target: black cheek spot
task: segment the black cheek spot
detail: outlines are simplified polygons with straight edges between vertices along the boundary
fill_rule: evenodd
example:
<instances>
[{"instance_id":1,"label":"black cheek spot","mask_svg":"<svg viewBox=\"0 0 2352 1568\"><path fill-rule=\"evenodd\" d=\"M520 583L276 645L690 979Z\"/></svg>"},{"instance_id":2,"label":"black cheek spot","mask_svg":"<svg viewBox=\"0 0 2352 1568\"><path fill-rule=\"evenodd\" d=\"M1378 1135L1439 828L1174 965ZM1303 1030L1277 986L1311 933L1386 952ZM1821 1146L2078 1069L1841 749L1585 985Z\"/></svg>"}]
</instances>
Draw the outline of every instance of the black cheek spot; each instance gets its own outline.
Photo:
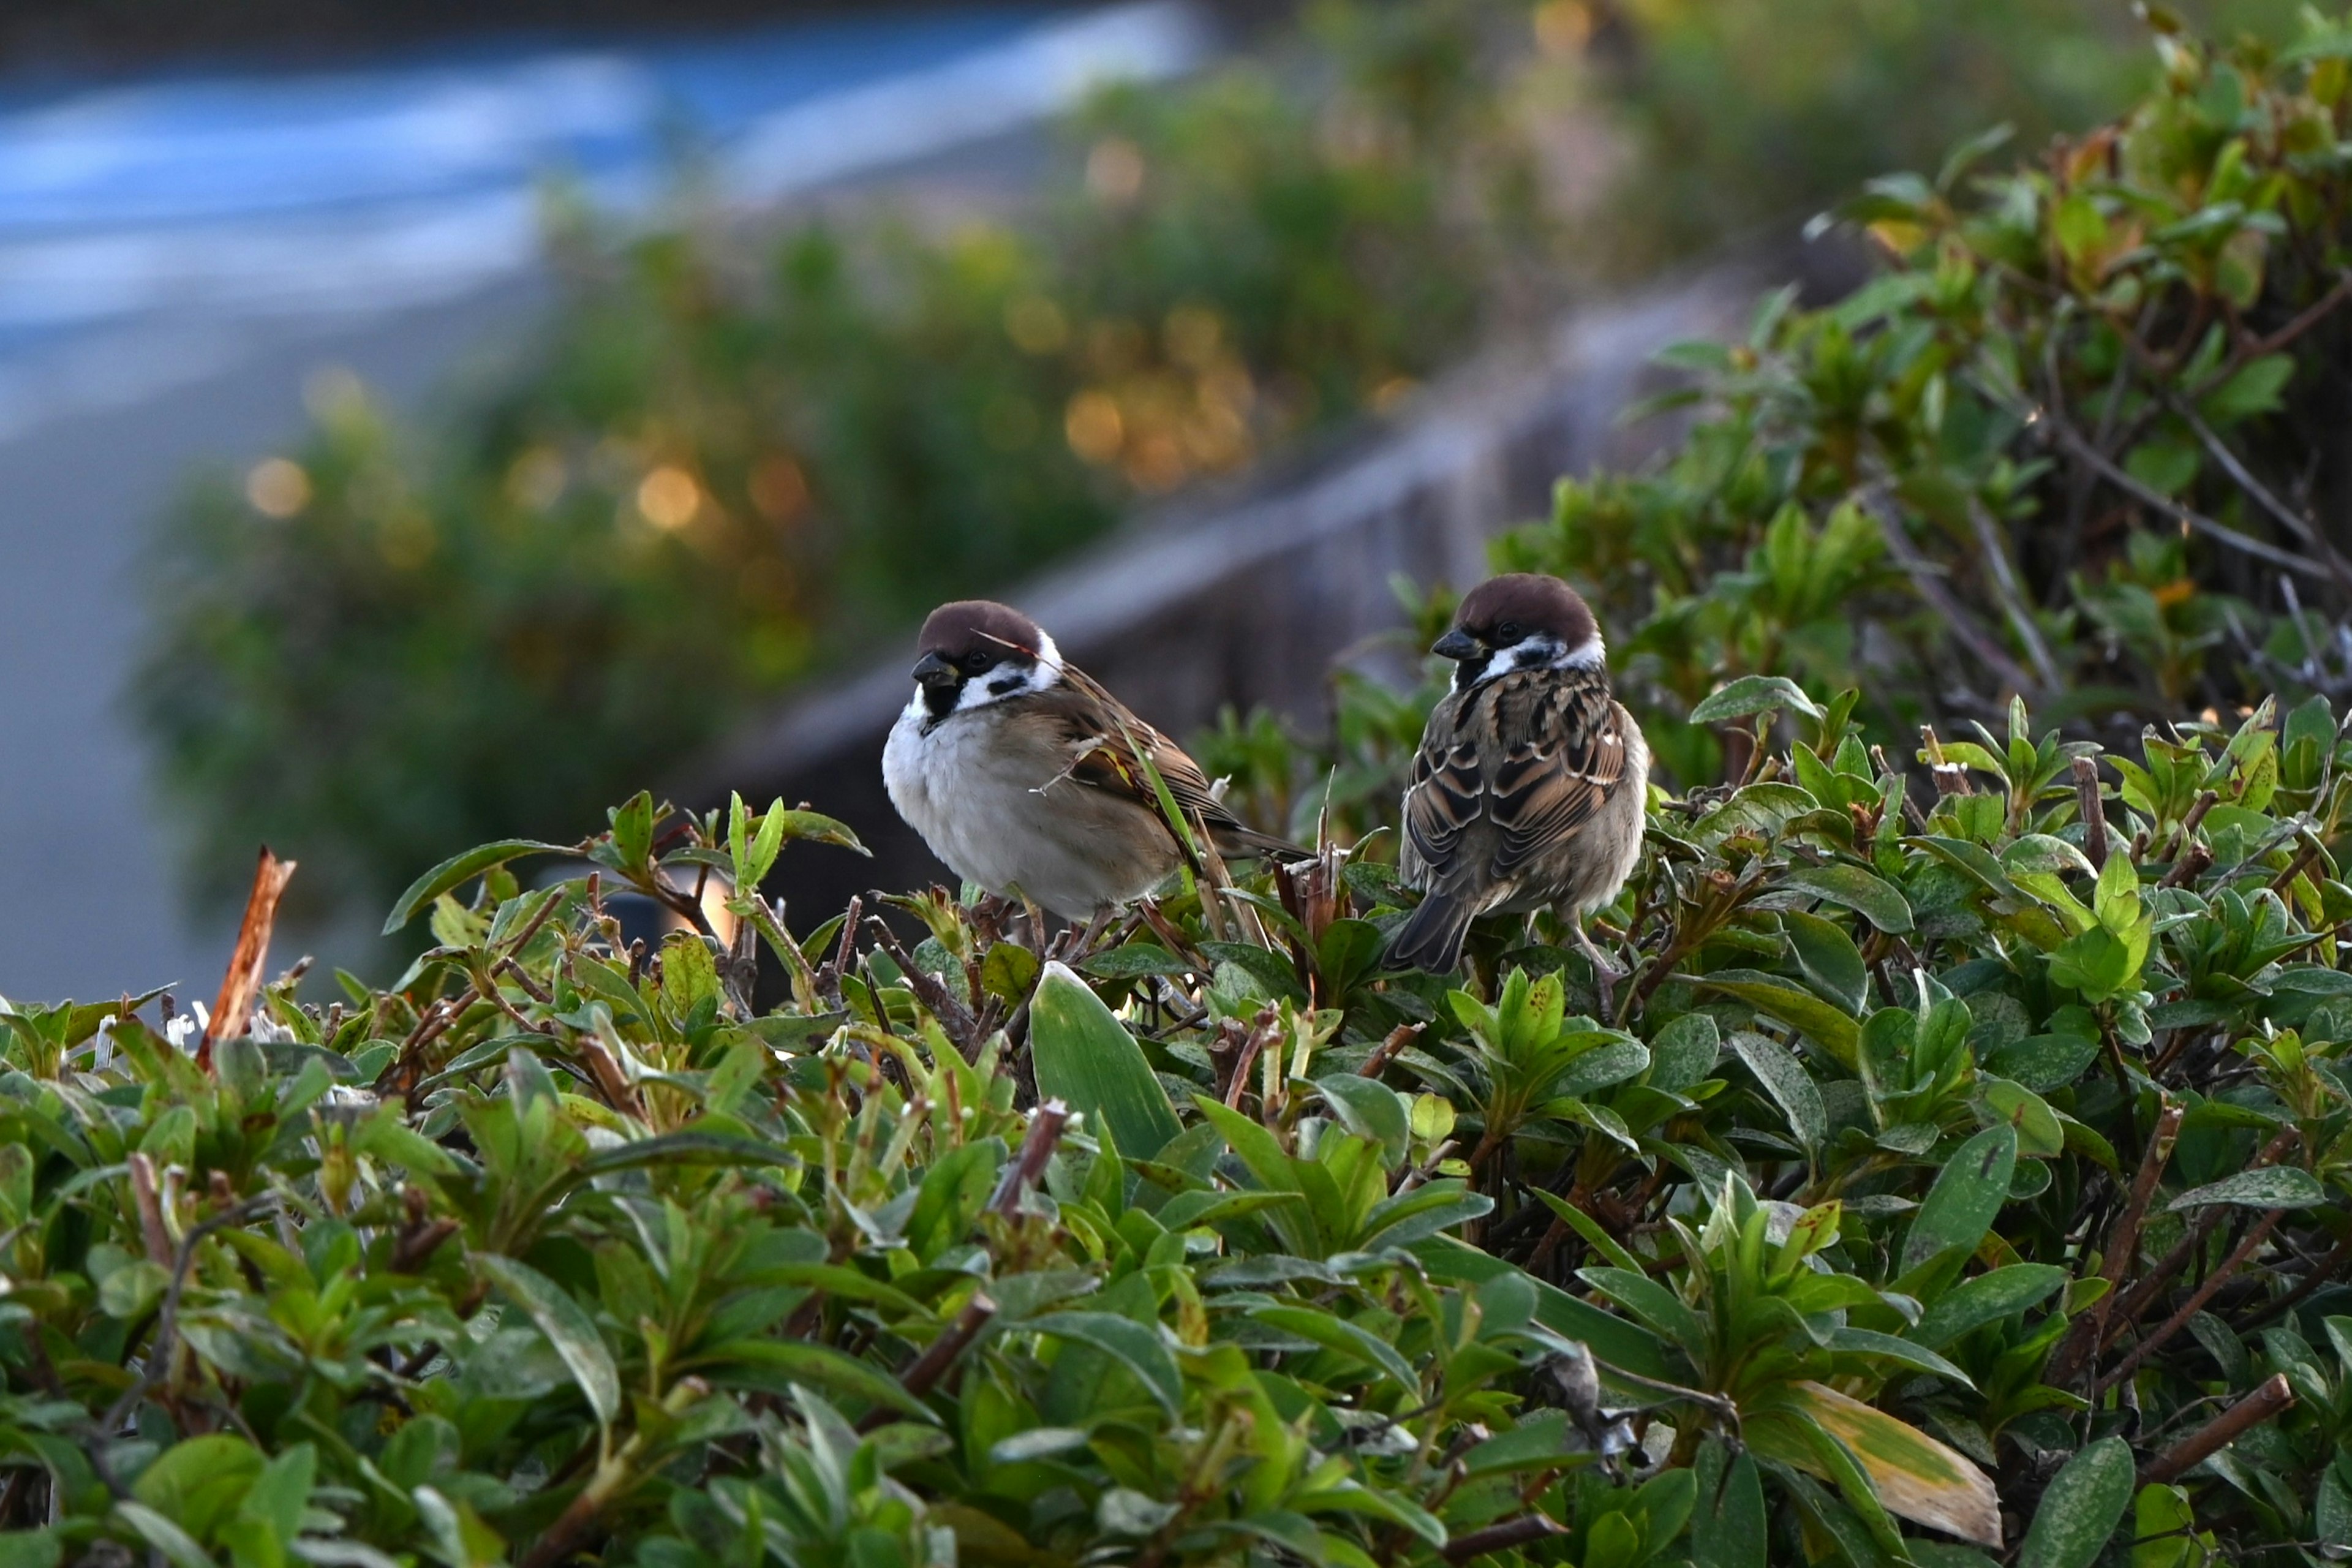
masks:
<instances>
[{"instance_id":1,"label":"black cheek spot","mask_svg":"<svg viewBox=\"0 0 2352 1568\"><path fill-rule=\"evenodd\" d=\"M988 683L986 689L993 696L1006 696L1026 685L1026 678L1016 671L996 677Z\"/></svg>"}]
</instances>

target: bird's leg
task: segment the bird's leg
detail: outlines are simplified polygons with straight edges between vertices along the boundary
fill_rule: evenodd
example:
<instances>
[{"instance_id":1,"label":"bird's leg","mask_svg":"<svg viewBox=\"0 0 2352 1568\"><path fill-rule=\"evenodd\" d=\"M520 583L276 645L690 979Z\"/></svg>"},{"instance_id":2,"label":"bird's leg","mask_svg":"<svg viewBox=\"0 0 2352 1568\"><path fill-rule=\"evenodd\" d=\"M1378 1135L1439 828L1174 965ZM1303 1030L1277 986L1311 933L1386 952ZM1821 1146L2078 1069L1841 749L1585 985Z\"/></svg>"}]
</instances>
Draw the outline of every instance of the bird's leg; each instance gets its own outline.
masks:
<instances>
[{"instance_id":1,"label":"bird's leg","mask_svg":"<svg viewBox=\"0 0 2352 1568\"><path fill-rule=\"evenodd\" d=\"M1578 943L1592 965L1601 1016L1604 1021L1613 1016L1613 983L1624 973L1609 963L1592 942L1580 919L1571 915L1568 920Z\"/></svg>"}]
</instances>

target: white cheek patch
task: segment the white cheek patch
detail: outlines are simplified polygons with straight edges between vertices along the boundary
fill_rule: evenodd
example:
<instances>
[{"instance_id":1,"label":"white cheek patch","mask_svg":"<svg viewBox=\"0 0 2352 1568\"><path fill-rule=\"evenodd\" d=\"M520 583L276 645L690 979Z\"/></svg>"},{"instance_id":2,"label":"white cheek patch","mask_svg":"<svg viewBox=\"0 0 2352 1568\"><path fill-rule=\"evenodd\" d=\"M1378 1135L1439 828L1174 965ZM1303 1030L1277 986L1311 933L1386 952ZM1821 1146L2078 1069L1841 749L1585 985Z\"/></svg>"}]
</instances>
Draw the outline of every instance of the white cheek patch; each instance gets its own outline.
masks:
<instances>
[{"instance_id":1,"label":"white cheek patch","mask_svg":"<svg viewBox=\"0 0 2352 1568\"><path fill-rule=\"evenodd\" d=\"M1036 663L1004 663L983 676L969 679L960 690L954 712L969 711L1015 698L1045 692L1060 684L1064 675L1058 655L1047 638Z\"/></svg>"},{"instance_id":2,"label":"white cheek patch","mask_svg":"<svg viewBox=\"0 0 2352 1568\"><path fill-rule=\"evenodd\" d=\"M1535 669L1597 668L1605 667L1606 648L1598 632L1572 648L1565 647L1555 638L1541 635L1530 637L1496 652L1478 673L1479 683L1521 670Z\"/></svg>"}]
</instances>

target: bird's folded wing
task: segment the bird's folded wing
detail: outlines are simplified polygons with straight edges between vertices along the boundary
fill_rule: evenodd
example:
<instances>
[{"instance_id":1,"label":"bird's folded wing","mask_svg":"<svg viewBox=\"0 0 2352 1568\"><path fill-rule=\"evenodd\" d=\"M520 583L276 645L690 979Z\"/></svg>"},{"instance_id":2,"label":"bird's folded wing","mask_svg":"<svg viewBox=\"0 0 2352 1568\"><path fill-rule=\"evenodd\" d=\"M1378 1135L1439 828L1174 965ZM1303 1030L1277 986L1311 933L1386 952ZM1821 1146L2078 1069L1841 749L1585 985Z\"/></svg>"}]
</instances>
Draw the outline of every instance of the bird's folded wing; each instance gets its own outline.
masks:
<instances>
[{"instance_id":1,"label":"bird's folded wing","mask_svg":"<svg viewBox=\"0 0 2352 1568\"><path fill-rule=\"evenodd\" d=\"M1506 739L1501 761L1490 771L1488 809L1503 838L1492 864L1496 879L1507 879L1574 836L1614 789L1624 773L1626 749L1622 717L1604 683L1570 678L1502 690L1496 696L1496 734Z\"/></svg>"},{"instance_id":2,"label":"bird's folded wing","mask_svg":"<svg viewBox=\"0 0 2352 1568\"><path fill-rule=\"evenodd\" d=\"M1217 800L1204 773L1192 758L1085 677L1044 694L1039 700L1052 710L1072 758L1066 773L1073 782L1132 802L1157 818L1162 811L1150 776L1137 758L1147 757L1181 812L1210 829L1240 830L1243 824Z\"/></svg>"}]
</instances>

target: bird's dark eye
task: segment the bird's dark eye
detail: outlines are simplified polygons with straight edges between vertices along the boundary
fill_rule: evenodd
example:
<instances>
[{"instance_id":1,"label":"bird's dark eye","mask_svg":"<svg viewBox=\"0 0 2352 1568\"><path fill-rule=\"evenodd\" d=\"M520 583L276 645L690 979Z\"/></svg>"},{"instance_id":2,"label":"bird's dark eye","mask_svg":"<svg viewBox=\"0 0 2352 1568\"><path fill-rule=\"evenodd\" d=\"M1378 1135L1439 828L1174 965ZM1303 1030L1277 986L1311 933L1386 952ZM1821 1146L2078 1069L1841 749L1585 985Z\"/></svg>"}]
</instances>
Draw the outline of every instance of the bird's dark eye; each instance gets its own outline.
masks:
<instances>
[{"instance_id":1,"label":"bird's dark eye","mask_svg":"<svg viewBox=\"0 0 2352 1568\"><path fill-rule=\"evenodd\" d=\"M983 650L974 650L964 657L963 662L966 668L975 673L982 672L989 668L992 663L991 656Z\"/></svg>"},{"instance_id":2,"label":"bird's dark eye","mask_svg":"<svg viewBox=\"0 0 2352 1568\"><path fill-rule=\"evenodd\" d=\"M1522 635L1522 627L1515 621L1507 621L1496 627L1496 637L1498 644L1507 646L1519 641Z\"/></svg>"}]
</instances>

